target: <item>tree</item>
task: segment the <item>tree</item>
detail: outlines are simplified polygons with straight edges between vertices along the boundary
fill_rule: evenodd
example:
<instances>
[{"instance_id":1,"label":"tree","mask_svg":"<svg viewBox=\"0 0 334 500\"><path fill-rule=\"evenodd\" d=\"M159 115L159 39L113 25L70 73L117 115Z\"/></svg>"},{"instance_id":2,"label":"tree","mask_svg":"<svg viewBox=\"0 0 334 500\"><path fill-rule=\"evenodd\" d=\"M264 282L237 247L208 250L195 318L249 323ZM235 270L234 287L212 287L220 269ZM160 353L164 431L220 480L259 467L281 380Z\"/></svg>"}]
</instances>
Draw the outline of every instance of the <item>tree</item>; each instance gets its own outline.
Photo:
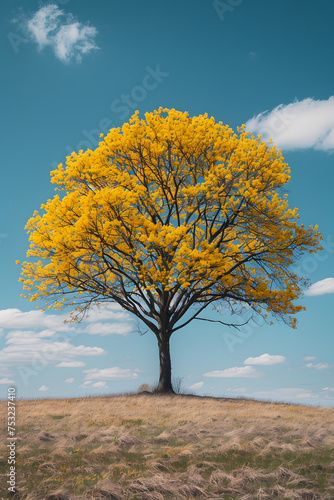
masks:
<instances>
[{"instance_id":1,"label":"tree","mask_svg":"<svg viewBox=\"0 0 334 500\"><path fill-rule=\"evenodd\" d=\"M48 308L76 304L76 319L84 317L92 304L114 301L141 320L156 336L159 348L160 372L158 392L172 392L170 349L170 336L194 320L207 320L200 315L210 305L225 305L233 311L240 306L247 306L252 312L266 316L270 313L295 327L295 314L304 307L293 303L300 295L305 282L293 272L293 265L303 252L316 252L321 238L316 227L305 228L297 223L298 209L288 209L287 195L278 193L289 180L289 169L279 150L246 132L243 125L235 134L230 127L205 115L192 118L186 113L161 108L140 119L137 112L122 128L111 129L95 150L80 151L67 157L66 167L61 164L51 173L52 181L62 193L40 207L45 211L41 216L36 210L26 226L30 237L30 247L27 256L40 259L23 263L22 279L32 301L46 297Z\"/></svg>"}]
</instances>

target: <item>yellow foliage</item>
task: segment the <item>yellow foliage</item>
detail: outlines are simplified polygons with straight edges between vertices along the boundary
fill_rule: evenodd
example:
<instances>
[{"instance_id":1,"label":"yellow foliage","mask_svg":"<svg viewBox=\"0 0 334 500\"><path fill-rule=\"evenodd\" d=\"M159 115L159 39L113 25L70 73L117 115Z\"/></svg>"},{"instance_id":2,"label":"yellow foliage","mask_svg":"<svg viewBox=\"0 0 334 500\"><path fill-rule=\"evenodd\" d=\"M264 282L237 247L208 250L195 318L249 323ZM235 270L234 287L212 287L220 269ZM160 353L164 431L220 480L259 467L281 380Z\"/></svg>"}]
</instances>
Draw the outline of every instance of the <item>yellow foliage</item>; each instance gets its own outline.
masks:
<instances>
[{"instance_id":1,"label":"yellow foliage","mask_svg":"<svg viewBox=\"0 0 334 500\"><path fill-rule=\"evenodd\" d=\"M231 300L246 301L256 307L268 307L272 313L284 316L295 314L301 307L292 303L300 295L299 278L290 270L300 253L319 249L320 233L316 233L317 227L305 229L297 224L298 210L288 208L286 194L280 195L278 191L289 181L290 171L279 150L246 132L243 125L236 134L230 127L204 115L190 118L186 112L160 108L140 119L137 111L122 128L111 129L95 150L73 152L67 159L65 168L62 163L51 174L51 181L61 193L41 206L43 213L35 211L25 227L30 235L30 247L27 256L38 261L23 263L24 288L31 291L31 301L47 296L53 297L56 308L73 302L73 296L88 303L92 299L115 300L133 312L140 310L142 315L156 320L155 313L167 305L172 315L172 302L182 293L187 301L196 295L198 301Z\"/></svg>"}]
</instances>

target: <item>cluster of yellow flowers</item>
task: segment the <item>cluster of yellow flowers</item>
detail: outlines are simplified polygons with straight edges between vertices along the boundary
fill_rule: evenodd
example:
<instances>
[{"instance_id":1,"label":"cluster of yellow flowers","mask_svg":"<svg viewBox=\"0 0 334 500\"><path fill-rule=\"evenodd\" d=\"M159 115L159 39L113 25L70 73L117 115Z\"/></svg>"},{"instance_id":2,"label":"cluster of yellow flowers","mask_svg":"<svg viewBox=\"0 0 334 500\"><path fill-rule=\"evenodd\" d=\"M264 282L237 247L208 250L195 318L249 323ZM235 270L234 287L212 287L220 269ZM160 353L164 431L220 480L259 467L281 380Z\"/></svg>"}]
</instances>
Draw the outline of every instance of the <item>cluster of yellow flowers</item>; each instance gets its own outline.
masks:
<instances>
[{"instance_id":1,"label":"cluster of yellow flowers","mask_svg":"<svg viewBox=\"0 0 334 500\"><path fill-rule=\"evenodd\" d=\"M290 171L279 150L246 132L243 125L236 134L227 126L205 115L190 118L188 113L160 108L140 119L137 111L124 127L111 129L95 150L80 151L67 157L66 168L62 163L51 173L52 181L64 195L57 195L41 207L44 213L35 212L26 225L31 238L28 257L37 258L37 262L23 264L23 281L33 300L50 295L60 296L54 303L60 307L68 302L67 297L78 292L103 296L111 299L137 297L144 301L148 296L158 304L165 292L196 294L201 299L235 298L257 304L266 303L273 313L293 314L301 308L291 302L299 296L298 278L289 269L300 252L317 250L320 238L314 227L307 230L297 224L298 210L289 210L286 195L281 197L277 191L290 179Z\"/></svg>"}]
</instances>

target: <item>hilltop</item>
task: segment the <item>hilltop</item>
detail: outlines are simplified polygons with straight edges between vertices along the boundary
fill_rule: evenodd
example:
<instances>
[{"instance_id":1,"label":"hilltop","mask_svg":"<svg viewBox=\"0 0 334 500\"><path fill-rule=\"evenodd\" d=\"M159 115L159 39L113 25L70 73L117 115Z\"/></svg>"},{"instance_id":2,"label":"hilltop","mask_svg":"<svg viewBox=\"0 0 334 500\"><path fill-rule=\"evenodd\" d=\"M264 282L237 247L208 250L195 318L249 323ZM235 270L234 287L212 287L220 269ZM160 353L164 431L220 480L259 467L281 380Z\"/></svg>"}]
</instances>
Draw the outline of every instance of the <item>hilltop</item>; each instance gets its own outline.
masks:
<instances>
[{"instance_id":1,"label":"hilltop","mask_svg":"<svg viewBox=\"0 0 334 500\"><path fill-rule=\"evenodd\" d=\"M41 499L150 499L154 500L173 499L274 499L334 499L334 409L247 400L174 395L166 396L146 394L52 400L23 400L17 402L17 450L18 492L14 498ZM7 474L6 424L5 415L7 402L1 402L2 435L0 453L1 472Z\"/></svg>"}]
</instances>

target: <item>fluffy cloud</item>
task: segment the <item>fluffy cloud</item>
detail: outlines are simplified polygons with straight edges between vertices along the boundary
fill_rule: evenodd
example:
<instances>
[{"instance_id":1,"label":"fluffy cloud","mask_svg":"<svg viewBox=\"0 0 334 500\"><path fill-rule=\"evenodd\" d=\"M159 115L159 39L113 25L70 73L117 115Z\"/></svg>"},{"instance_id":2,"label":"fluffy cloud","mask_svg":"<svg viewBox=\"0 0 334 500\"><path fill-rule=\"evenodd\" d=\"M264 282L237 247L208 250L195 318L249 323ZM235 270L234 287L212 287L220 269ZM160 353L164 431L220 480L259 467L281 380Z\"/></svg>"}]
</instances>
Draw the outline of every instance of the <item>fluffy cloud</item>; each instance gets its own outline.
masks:
<instances>
[{"instance_id":1,"label":"fluffy cloud","mask_svg":"<svg viewBox=\"0 0 334 500\"><path fill-rule=\"evenodd\" d=\"M84 370L85 375L86 373L85 379L86 381L97 380L101 380L124 379L134 379L138 378L137 373L133 372L129 369L121 369L118 367L111 367L113 368L99 369L96 368L92 369Z\"/></svg>"},{"instance_id":2,"label":"fluffy cloud","mask_svg":"<svg viewBox=\"0 0 334 500\"><path fill-rule=\"evenodd\" d=\"M322 389L322 391L333 392L334 392L334 388L328 387L326 387Z\"/></svg>"},{"instance_id":3,"label":"fluffy cloud","mask_svg":"<svg viewBox=\"0 0 334 500\"><path fill-rule=\"evenodd\" d=\"M124 310L122 308L119 304L115 303L111 303L109 304L105 304L99 307L95 305L90 308L88 315L86 319L87 322L93 322L107 320L116 320L121 321L128 320L132 320L131 316Z\"/></svg>"},{"instance_id":4,"label":"fluffy cloud","mask_svg":"<svg viewBox=\"0 0 334 500\"><path fill-rule=\"evenodd\" d=\"M99 356L107 353L104 349L97 347L87 347L83 345L74 346L67 341L61 342L57 342L47 339L41 337L41 332L34 332L30 331L26 332L15 331L8 334L7 339L7 346L0 350L0 358L6 360L6 365L10 366L25 365L35 365L48 364L53 365L59 363L75 362L77 357L84 356Z\"/></svg>"},{"instance_id":5,"label":"fluffy cloud","mask_svg":"<svg viewBox=\"0 0 334 500\"><path fill-rule=\"evenodd\" d=\"M308 399L313 397L313 394L311 393L307 393L308 392L304 393L301 393L296 395L296 398L299 399Z\"/></svg>"},{"instance_id":6,"label":"fluffy cloud","mask_svg":"<svg viewBox=\"0 0 334 500\"><path fill-rule=\"evenodd\" d=\"M34 328L43 328L48 329L51 331L72 331L75 329L64 322L68 317L68 315L62 314L63 315L47 314L39 310L34 310L26 312L23 312L18 309L12 308L8 309L0 310L0 327L10 329L17 329L21 328L25 329Z\"/></svg>"},{"instance_id":7,"label":"fluffy cloud","mask_svg":"<svg viewBox=\"0 0 334 500\"><path fill-rule=\"evenodd\" d=\"M83 321L89 325L84 330L80 323L75 325L64 322L70 319L70 312L66 314L49 314L39 310L35 310L24 312L15 308L0 310L0 331L2 332L4 328L9 329L23 329L25 330L34 328L45 329L42 336L46 336L46 331L49 331L50 336L57 332L69 332L73 333L77 331L92 333L93 327L93 322L97 328L104 324L100 322L105 320L128 321L133 321L133 318L117 304L107 304L99 308L95 305L89 309L87 318ZM123 323L116 323L116 325L122 325L123 331L127 331ZM116 331L118 327L121 331L121 327L117 326ZM131 328L128 325L128 330Z\"/></svg>"},{"instance_id":8,"label":"fluffy cloud","mask_svg":"<svg viewBox=\"0 0 334 500\"><path fill-rule=\"evenodd\" d=\"M305 295L310 296L322 295L330 293L334 293L334 278L328 278L321 280L313 284L305 291Z\"/></svg>"},{"instance_id":9,"label":"fluffy cloud","mask_svg":"<svg viewBox=\"0 0 334 500\"><path fill-rule=\"evenodd\" d=\"M286 357L279 355L271 355L267 353L261 355L257 357L251 357L247 358L244 362L244 364L249 365L273 365L283 363L286 361Z\"/></svg>"},{"instance_id":10,"label":"fluffy cloud","mask_svg":"<svg viewBox=\"0 0 334 500\"><path fill-rule=\"evenodd\" d=\"M273 397L282 401L290 401L294 399L315 399L319 397L318 394L303 389L297 388L280 388L276 389L273 389L269 391L258 391L253 393L254 398L259 396L271 399Z\"/></svg>"},{"instance_id":11,"label":"fluffy cloud","mask_svg":"<svg viewBox=\"0 0 334 500\"><path fill-rule=\"evenodd\" d=\"M195 383L188 387L190 389L197 389L201 388L204 384L204 382L197 382L199 383Z\"/></svg>"},{"instance_id":12,"label":"fluffy cloud","mask_svg":"<svg viewBox=\"0 0 334 500\"><path fill-rule=\"evenodd\" d=\"M38 389L38 390L42 392L49 390L49 388L47 386L43 385Z\"/></svg>"},{"instance_id":13,"label":"fluffy cloud","mask_svg":"<svg viewBox=\"0 0 334 500\"><path fill-rule=\"evenodd\" d=\"M107 388L106 382L104 381L101 381L93 383L90 387L97 388Z\"/></svg>"},{"instance_id":14,"label":"fluffy cloud","mask_svg":"<svg viewBox=\"0 0 334 500\"><path fill-rule=\"evenodd\" d=\"M126 335L132 331L131 325L126 323L94 323L87 326L83 332L94 335L99 335L103 336L117 334L122 335Z\"/></svg>"},{"instance_id":15,"label":"fluffy cloud","mask_svg":"<svg viewBox=\"0 0 334 500\"><path fill-rule=\"evenodd\" d=\"M55 335L56 332L52 332L52 334L50 330L44 330L39 332L33 331L15 330L11 330L6 336L6 344L17 345L39 344L43 341L41 339Z\"/></svg>"},{"instance_id":16,"label":"fluffy cloud","mask_svg":"<svg viewBox=\"0 0 334 500\"><path fill-rule=\"evenodd\" d=\"M252 118L246 122L246 130L253 132L255 134L261 134L263 139L267 142L271 138L276 146L287 150L311 148L328 151L334 151L334 96L326 100L316 100L312 98L307 98L301 101L296 101L287 105L281 104L272 110L264 112Z\"/></svg>"},{"instance_id":17,"label":"fluffy cloud","mask_svg":"<svg viewBox=\"0 0 334 500\"><path fill-rule=\"evenodd\" d=\"M85 381L78 387L86 387L92 384L92 381Z\"/></svg>"},{"instance_id":18,"label":"fluffy cloud","mask_svg":"<svg viewBox=\"0 0 334 500\"><path fill-rule=\"evenodd\" d=\"M316 357L312 356L309 356L302 358L306 361L311 361L316 359Z\"/></svg>"},{"instance_id":19,"label":"fluffy cloud","mask_svg":"<svg viewBox=\"0 0 334 500\"><path fill-rule=\"evenodd\" d=\"M16 382L14 380L10 380L10 379L6 377L7 378L4 378L0 379L0 384L11 384Z\"/></svg>"},{"instance_id":20,"label":"fluffy cloud","mask_svg":"<svg viewBox=\"0 0 334 500\"><path fill-rule=\"evenodd\" d=\"M318 369L316 370L321 370L326 369L331 367L332 366L327 363L320 363L320 362L316 364L310 363L307 364L306 367L311 368Z\"/></svg>"},{"instance_id":21,"label":"fluffy cloud","mask_svg":"<svg viewBox=\"0 0 334 500\"><path fill-rule=\"evenodd\" d=\"M95 27L83 24L77 21L71 13L67 14L55 4L51 4L42 7L30 18L25 20L22 26L31 40L37 44L40 50L47 46L51 47L54 52L56 57L66 64L73 60L80 63L82 56L98 48L95 42L97 31Z\"/></svg>"},{"instance_id":22,"label":"fluffy cloud","mask_svg":"<svg viewBox=\"0 0 334 500\"><path fill-rule=\"evenodd\" d=\"M78 387L83 388L108 388L107 383L106 381L101 381L93 383L90 379L90 381L85 381Z\"/></svg>"},{"instance_id":23,"label":"fluffy cloud","mask_svg":"<svg viewBox=\"0 0 334 500\"><path fill-rule=\"evenodd\" d=\"M263 376L257 370L250 366L246 366L244 367L238 367L228 368L224 370L217 370L210 372L204 374L203 376L210 377L235 378L233 377L255 378Z\"/></svg>"},{"instance_id":24,"label":"fluffy cloud","mask_svg":"<svg viewBox=\"0 0 334 500\"><path fill-rule=\"evenodd\" d=\"M71 324L63 322L70 318L70 312L66 314L49 314L40 310L24 312L14 308L10 309L0 310L0 328L7 329L6 344L0 351L0 376L11 376L8 370L9 366L29 365L37 367L51 365L59 367L82 367L86 364L79 360L81 356L99 356L107 353L104 349L97 347L87 347L83 345L75 346L70 342L80 334L88 334L109 335L114 334L125 335L132 331L132 323L124 323L132 318L117 304L107 304L100 307L94 306L89 310L89 317L79 323ZM102 323L105 321L122 320L122 323Z\"/></svg>"},{"instance_id":25,"label":"fluffy cloud","mask_svg":"<svg viewBox=\"0 0 334 500\"><path fill-rule=\"evenodd\" d=\"M74 378L69 378L64 381L67 383L73 383L74 382Z\"/></svg>"}]
</instances>

